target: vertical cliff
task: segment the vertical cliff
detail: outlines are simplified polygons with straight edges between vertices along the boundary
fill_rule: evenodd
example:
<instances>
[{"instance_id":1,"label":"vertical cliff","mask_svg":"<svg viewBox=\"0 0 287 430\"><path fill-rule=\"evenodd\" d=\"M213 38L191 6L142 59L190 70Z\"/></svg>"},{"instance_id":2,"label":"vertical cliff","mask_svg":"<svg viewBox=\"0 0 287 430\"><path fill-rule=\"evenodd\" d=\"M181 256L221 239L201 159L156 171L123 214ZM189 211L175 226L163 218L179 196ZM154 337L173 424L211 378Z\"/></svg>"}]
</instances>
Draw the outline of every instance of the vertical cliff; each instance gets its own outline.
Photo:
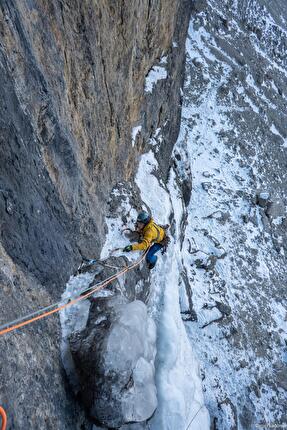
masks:
<instances>
[{"instance_id":1,"label":"vertical cliff","mask_svg":"<svg viewBox=\"0 0 287 430\"><path fill-rule=\"evenodd\" d=\"M103 240L102 216L110 189L116 182L131 177L138 156L154 130L165 123L165 151L168 158L175 136L179 118L179 88L182 77L184 32L182 28L189 21L184 2L134 2L130 4L107 2L19 2L2 2L1 13L1 85L3 96L1 102L2 132L1 155L3 222L3 244L12 257L39 276L40 280L51 282L66 273L79 250L96 252ZM167 76L152 93L145 92L145 77L162 56L167 56ZM132 129L140 124L142 128L135 145L132 145ZM63 264L53 265L54 279L51 273L50 261L53 255ZM30 249L34 238L41 241L37 249ZM21 240L10 237L19 233Z\"/></svg>"},{"instance_id":2,"label":"vertical cliff","mask_svg":"<svg viewBox=\"0 0 287 430\"><path fill-rule=\"evenodd\" d=\"M145 151L161 129L158 151L162 177L166 176L171 152L178 133L180 114L180 88L183 78L185 36L189 18L190 1L85 1L3 0L0 5L0 202L1 240L0 257L2 322L15 318L60 296L65 282L80 260L81 254L98 256L105 236L104 218L110 191L118 182L129 180L135 173L139 155ZM43 428L75 429L85 425L85 418L66 391L58 354L58 319L53 319L1 338L1 402L7 409L10 419L10 429Z\"/></svg>"}]
</instances>

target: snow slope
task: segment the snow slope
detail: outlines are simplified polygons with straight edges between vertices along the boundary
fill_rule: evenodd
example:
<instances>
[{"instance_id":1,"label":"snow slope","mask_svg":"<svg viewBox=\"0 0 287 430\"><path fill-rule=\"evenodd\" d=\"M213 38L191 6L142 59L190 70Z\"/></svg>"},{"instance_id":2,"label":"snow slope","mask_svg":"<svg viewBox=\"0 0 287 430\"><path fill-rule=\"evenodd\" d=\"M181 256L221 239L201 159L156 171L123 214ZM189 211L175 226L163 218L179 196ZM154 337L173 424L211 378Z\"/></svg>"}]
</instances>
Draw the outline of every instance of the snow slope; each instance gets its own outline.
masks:
<instances>
[{"instance_id":1,"label":"snow slope","mask_svg":"<svg viewBox=\"0 0 287 430\"><path fill-rule=\"evenodd\" d=\"M186 47L187 61L181 131L173 154L189 154L185 160L175 159L178 177L188 166L192 173L193 190L189 206L182 250L183 265L187 273L190 287L181 289L181 309L186 318L186 326L192 346L200 360L206 402L215 430L253 429L257 426L277 425L286 422L287 398L286 338L287 334L286 315L286 222L286 178L284 164L287 160L285 145L286 128L281 121L286 109L286 98L277 91L286 81L281 59L271 57L267 38L260 41L241 23L240 6L234 4L234 12L228 11L226 2L209 1L206 10L195 15L191 21ZM266 30L272 43L279 36L274 25L270 34L271 14L255 1L246 10L247 20L259 13L264 15ZM258 190L268 191L272 196L268 206L264 208L255 203ZM279 123L281 132L277 132L273 122ZM262 82L258 77L270 73ZM192 309L188 298L192 293ZM264 24L259 22L264 35Z\"/></svg>"}]
</instances>

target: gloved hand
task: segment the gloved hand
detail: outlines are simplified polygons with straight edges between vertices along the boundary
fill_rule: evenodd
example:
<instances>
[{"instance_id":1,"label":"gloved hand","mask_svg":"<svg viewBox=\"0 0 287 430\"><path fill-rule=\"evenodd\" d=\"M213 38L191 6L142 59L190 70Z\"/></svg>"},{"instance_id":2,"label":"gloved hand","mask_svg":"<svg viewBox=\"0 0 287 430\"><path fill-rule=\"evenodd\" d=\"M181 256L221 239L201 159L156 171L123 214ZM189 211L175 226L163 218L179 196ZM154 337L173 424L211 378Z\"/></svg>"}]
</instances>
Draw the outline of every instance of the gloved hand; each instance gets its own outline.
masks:
<instances>
[{"instance_id":1,"label":"gloved hand","mask_svg":"<svg viewBox=\"0 0 287 430\"><path fill-rule=\"evenodd\" d=\"M126 246L123 250L124 252L128 252L132 251L132 245L130 245Z\"/></svg>"}]
</instances>

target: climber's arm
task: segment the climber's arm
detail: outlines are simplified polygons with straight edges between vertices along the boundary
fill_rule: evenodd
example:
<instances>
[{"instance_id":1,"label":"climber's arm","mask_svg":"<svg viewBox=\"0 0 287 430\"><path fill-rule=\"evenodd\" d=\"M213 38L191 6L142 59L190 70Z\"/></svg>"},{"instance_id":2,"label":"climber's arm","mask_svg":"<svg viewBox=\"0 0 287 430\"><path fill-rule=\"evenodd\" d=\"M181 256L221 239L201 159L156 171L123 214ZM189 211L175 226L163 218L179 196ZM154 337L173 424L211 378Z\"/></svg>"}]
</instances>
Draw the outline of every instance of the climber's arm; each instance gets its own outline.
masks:
<instances>
[{"instance_id":1,"label":"climber's arm","mask_svg":"<svg viewBox=\"0 0 287 430\"><path fill-rule=\"evenodd\" d=\"M144 238L141 243L135 244L132 245L132 250L134 251L141 250L145 250L150 246L151 242Z\"/></svg>"},{"instance_id":2,"label":"climber's arm","mask_svg":"<svg viewBox=\"0 0 287 430\"><path fill-rule=\"evenodd\" d=\"M152 242L153 236L152 230L149 229L145 232L143 240L140 243L131 245L132 247L131 251L136 251L140 250L144 251L144 250L148 249Z\"/></svg>"}]
</instances>

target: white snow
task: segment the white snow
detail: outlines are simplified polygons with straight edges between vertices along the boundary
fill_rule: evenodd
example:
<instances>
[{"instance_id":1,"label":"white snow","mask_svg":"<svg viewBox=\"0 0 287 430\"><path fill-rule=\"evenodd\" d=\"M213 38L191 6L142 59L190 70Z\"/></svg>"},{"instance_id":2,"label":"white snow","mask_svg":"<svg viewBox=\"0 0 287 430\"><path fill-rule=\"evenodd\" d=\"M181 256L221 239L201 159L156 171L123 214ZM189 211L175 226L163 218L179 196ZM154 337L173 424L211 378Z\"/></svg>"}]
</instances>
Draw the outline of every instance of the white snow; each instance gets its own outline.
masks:
<instances>
[{"instance_id":1,"label":"white snow","mask_svg":"<svg viewBox=\"0 0 287 430\"><path fill-rule=\"evenodd\" d=\"M233 98L228 106L221 104L217 91L225 82L243 98L253 111L252 115L260 115L259 108L263 103L273 110L274 106L255 82L250 73L245 84L231 86L229 79L232 74L230 63L226 64L215 57L216 42L197 21L197 26L190 24L188 39L186 45L188 65L194 74L186 80L184 88L187 92L183 107L180 134L174 152L182 155L186 149L192 173L192 192L184 234L185 238L181 252L182 263L192 287L192 303L199 320L186 323L190 341L198 356L205 373L204 385L209 409L214 416L218 415L218 404L221 404L224 421L217 424L221 429L228 430L234 425L235 419L232 408L223 400L228 397L233 404L237 406L242 388L250 385L251 372L249 366L242 368L237 364L242 359L265 372L269 367L268 358L258 358L252 348L233 351L228 340L227 324L223 330L215 321L224 315L216 306L216 301L230 306L234 327L242 325L239 311L240 307L247 312L260 312L258 296L268 302L268 290L257 288L254 294L253 287L261 284L260 279L266 283L271 281L270 272L272 243L268 234L263 235L264 229L260 210L251 206L250 197L255 195L254 178L260 178L259 161L256 150L252 161L243 168L242 157L238 149L229 144L229 135L240 136L240 128L230 121L232 111L239 110ZM252 398L255 415L264 416L267 422L272 422L272 411L268 411L268 401L275 393L269 388L259 397ZM225 257L217 260L212 282L212 272L196 267L195 262L199 258L205 265L210 255L223 256L223 250L227 253ZM282 330L281 339L286 336L285 311L278 312L278 303L274 304L270 315L276 315L278 333ZM185 311L190 307L186 293L182 287L180 299L181 309ZM205 80L203 86L199 87L195 76L200 73ZM248 282L243 279L238 259L248 274ZM258 262L253 274L250 269L250 260ZM227 222L220 222L224 213L230 214ZM280 134L273 123L271 130L274 134ZM247 216L247 221L243 223L242 216ZM242 240L242 245L238 248L238 240ZM234 253L235 248L240 250L238 254ZM280 223L283 219L277 219L275 223ZM238 419L237 425L243 430ZM196 59L196 64L192 63Z\"/></svg>"},{"instance_id":2,"label":"white snow","mask_svg":"<svg viewBox=\"0 0 287 430\"><path fill-rule=\"evenodd\" d=\"M253 46L256 51L260 56L264 58L264 60L270 64L272 68L276 69L277 70L287 77L287 73L286 69L285 69L276 62L271 59L255 42L253 45Z\"/></svg>"},{"instance_id":3,"label":"white snow","mask_svg":"<svg viewBox=\"0 0 287 430\"><path fill-rule=\"evenodd\" d=\"M287 148L287 138L284 138L274 124L273 123L270 129L271 132L276 135L280 137L281 137L282 141L283 141L282 146L282 147Z\"/></svg>"},{"instance_id":4,"label":"white snow","mask_svg":"<svg viewBox=\"0 0 287 430\"><path fill-rule=\"evenodd\" d=\"M132 132L132 146L134 146L134 143L135 145L137 135L141 132L142 127L140 124L139 126L133 127Z\"/></svg>"},{"instance_id":5,"label":"white snow","mask_svg":"<svg viewBox=\"0 0 287 430\"><path fill-rule=\"evenodd\" d=\"M155 176L158 168L158 164L155 158L154 154L152 150L142 156L140 162L137 174L136 175L135 181L141 191L141 196L143 201L152 213L153 217L161 224L167 224L169 221L168 217L171 210L171 204L170 199L168 194Z\"/></svg>"},{"instance_id":6,"label":"white snow","mask_svg":"<svg viewBox=\"0 0 287 430\"><path fill-rule=\"evenodd\" d=\"M272 133L278 135L278 136L282 137L278 130L277 129L274 124L272 124L271 129L270 129Z\"/></svg>"},{"instance_id":7,"label":"white snow","mask_svg":"<svg viewBox=\"0 0 287 430\"><path fill-rule=\"evenodd\" d=\"M260 192L259 197L264 200L268 200L270 197L270 193L268 192Z\"/></svg>"},{"instance_id":8,"label":"white snow","mask_svg":"<svg viewBox=\"0 0 287 430\"><path fill-rule=\"evenodd\" d=\"M160 60L160 64L162 65L166 65L168 60L168 57L166 56L162 56Z\"/></svg>"},{"instance_id":9,"label":"white snow","mask_svg":"<svg viewBox=\"0 0 287 430\"><path fill-rule=\"evenodd\" d=\"M209 414L205 409L198 364L189 343L181 317L179 303L179 291L181 264L179 242L176 237L168 249L167 254L163 257L159 256L158 261L151 280L153 293L149 305L150 311L157 323L157 345L156 376L158 395L158 407L150 422L150 429L155 430L161 428L167 430L183 429L198 430L209 429ZM136 182L140 189L142 199L147 206L151 208L156 222L167 223L171 211L175 213L176 231L178 235L183 213L182 201L177 189L173 170L171 174L168 189L164 188L152 173L159 167L151 150L142 156L136 178Z\"/></svg>"},{"instance_id":10,"label":"white snow","mask_svg":"<svg viewBox=\"0 0 287 430\"><path fill-rule=\"evenodd\" d=\"M148 74L145 79L145 92L150 93L152 93L153 89L157 82L161 80L165 80L167 77L167 72L164 66L153 66L150 70ZM165 62L161 63L165 65Z\"/></svg>"},{"instance_id":11,"label":"white snow","mask_svg":"<svg viewBox=\"0 0 287 430\"><path fill-rule=\"evenodd\" d=\"M163 140L162 131L161 133L161 128L157 128L153 135L149 140L149 144L154 147L154 151L155 153L158 152L159 148L159 146L162 142Z\"/></svg>"}]
</instances>

